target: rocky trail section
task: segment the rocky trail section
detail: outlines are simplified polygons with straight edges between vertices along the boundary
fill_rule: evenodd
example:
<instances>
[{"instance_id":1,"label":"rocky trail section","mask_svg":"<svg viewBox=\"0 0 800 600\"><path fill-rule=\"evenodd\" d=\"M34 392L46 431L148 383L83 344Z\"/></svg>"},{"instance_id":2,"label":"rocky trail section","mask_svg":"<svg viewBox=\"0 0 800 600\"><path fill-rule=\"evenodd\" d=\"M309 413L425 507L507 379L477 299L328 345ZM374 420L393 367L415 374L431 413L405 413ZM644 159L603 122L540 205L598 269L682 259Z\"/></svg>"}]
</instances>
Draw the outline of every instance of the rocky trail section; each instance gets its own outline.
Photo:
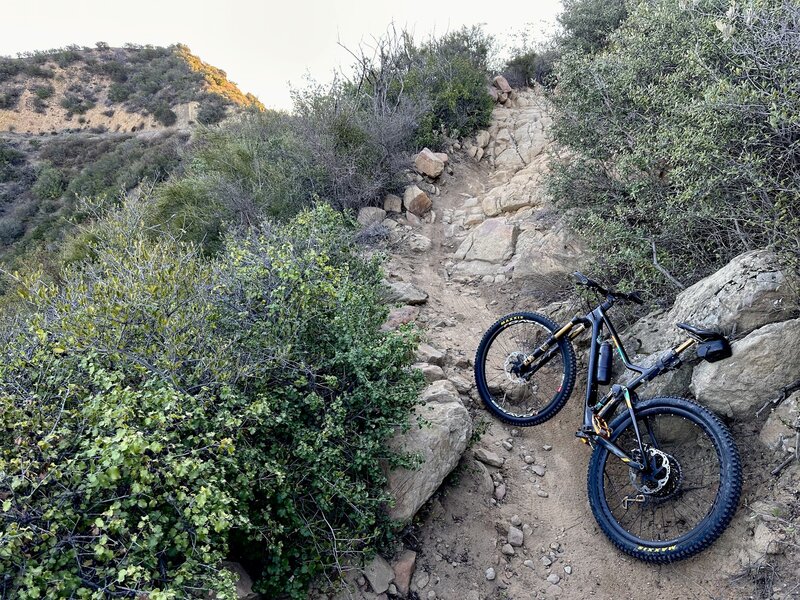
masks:
<instances>
[{"instance_id":1,"label":"rocky trail section","mask_svg":"<svg viewBox=\"0 0 800 600\"><path fill-rule=\"evenodd\" d=\"M731 526L709 551L671 566L640 563L615 550L596 525L586 498L586 473L590 452L573 437L580 420L580 385L568 405L553 419L532 429L513 428L492 419L482 408L474 386L472 358L483 331L502 314L522 309L547 311L548 292L565 286L567 274L579 266L583 250L542 194L541 178L548 168L547 106L536 94L514 92L496 109L491 127L446 156L428 156L410 173L405 197L389 196L383 209L365 209L359 217L366 229L384 227L389 230L388 299L395 305L385 327L414 321L426 332L416 360L428 383L417 414L430 423L392 441L407 451L419 451L426 459L419 470L392 473L389 488L397 499L390 515L409 524L394 553L346 574L347 588L336 594L313 592L312 598L395 598L463 600L557 598L794 598L800 595L796 530L800 465L788 466L777 479L764 467L795 451L799 393L792 394L790 375L800 371L782 365L793 357L776 347L759 353L754 372L774 378L770 386L784 386L787 398L753 417L754 405L765 398L750 398L746 408L726 401L714 410L749 416L735 431L745 466L745 489L740 508ZM629 338L642 357L652 353L651 337L661 349L668 344L677 317L708 326L719 326L740 337L733 349L747 363L749 348L763 348L747 340L758 335L776 342L798 339L796 307L791 306L786 277L768 253L751 253L687 290L672 311L651 314L630 331ZM730 398L724 375L693 362L668 383L685 395L689 384L700 398Z\"/></svg>"}]
</instances>

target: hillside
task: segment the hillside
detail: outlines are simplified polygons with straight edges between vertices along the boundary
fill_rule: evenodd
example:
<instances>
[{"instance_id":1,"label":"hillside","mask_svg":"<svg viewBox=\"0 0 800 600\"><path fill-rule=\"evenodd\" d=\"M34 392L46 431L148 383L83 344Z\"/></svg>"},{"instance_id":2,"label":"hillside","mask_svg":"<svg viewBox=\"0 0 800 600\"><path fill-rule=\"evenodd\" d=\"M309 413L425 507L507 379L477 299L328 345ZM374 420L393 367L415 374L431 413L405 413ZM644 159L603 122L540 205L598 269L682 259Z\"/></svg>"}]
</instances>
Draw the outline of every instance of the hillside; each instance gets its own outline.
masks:
<instances>
[{"instance_id":1,"label":"hillside","mask_svg":"<svg viewBox=\"0 0 800 600\"><path fill-rule=\"evenodd\" d=\"M112 48L99 42L95 49L74 47L34 53L16 58L0 58L0 131L33 134L85 131L136 132L171 126L185 127L194 123L210 124L220 121L231 107L263 106L253 95L244 93L228 80L225 72L203 62L185 46L177 45L164 48L129 45L123 48Z\"/></svg>"},{"instance_id":2,"label":"hillside","mask_svg":"<svg viewBox=\"0 0 800 600\"><path fill-rule=\"evenodd\" d=\"M187 143L192 125L217 123L230 114L250 107L264 109L260 102L228 80L224 71L205 63L180 44L166 48L132 46L114 49L100 42L95 49L74 47L30 54L14 58L0 58L0 256L7 262L39 250L41 259L51 252L53 243L60 242L66 224L72 219L79 198L113 198L138 186L143 181L157 182L166 178L180 163L179 149Z\"/></svg>"}]
</instances>

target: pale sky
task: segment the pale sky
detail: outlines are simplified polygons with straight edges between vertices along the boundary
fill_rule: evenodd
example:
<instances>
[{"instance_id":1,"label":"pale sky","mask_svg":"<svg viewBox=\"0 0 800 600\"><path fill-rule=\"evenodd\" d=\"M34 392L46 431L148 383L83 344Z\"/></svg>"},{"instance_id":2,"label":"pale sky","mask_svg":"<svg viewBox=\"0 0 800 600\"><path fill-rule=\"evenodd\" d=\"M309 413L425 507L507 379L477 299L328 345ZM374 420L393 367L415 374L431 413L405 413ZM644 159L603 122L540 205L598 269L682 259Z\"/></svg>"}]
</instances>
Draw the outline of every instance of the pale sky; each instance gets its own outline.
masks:
<instances>
[{"instance_id":1,"label":"pale sky","mask_svg":"<svg viewBox=\"0 0 800 600\"><path fill-rule=\"evenodd\" d=\"M508 40L508 34L525 30L538 37L552 28L561 6L559 0L439 0L357 1L292 0L272 1L230 0L226 2L212 2L205 0L0 0L0 55L15 56L18 52L48 49L73 44L92 46L99 40L116 47L128 42L161 46L179 42L186 44L203 60L226 71L230 79L246 92L255 93L268 108L290 108L289 85L302 86L306 72L319 81L329 81L335 68L351 64L350 56L336 44L338 40L351 49L381 34L391 22L414 32L418 39L456 29L463 25L485 24L487 31L502 41Z\"/></svg>"}]
</instances>

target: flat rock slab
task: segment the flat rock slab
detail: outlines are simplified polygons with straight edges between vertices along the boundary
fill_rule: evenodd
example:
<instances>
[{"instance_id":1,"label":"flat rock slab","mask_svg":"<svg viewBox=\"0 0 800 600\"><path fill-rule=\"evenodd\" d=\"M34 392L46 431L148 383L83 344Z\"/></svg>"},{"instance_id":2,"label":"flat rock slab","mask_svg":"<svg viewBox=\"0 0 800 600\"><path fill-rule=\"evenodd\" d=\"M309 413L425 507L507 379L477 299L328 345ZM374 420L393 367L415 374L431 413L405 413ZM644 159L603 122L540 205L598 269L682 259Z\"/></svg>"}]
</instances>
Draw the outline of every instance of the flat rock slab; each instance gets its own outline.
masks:
<instances>
[{"instance_id":1,"label":"flat rock slab","mask_svg":"<svg viewBox=\"0 0 800 600\"><path fill-rule=\"evenodd\" d=\"M502 263L510 259L514 253L515 246L518 230L516 225L508 222L502 218L484 220L476 229L471 232L458 249L455 254L456 259L468 261L479 261L491 263Z\"/></svg>"},{"instance_id":2,"label":"flat rock slab","mask_svg":"<svg viewBox=\"0 0 800 600\"><path fill-rule=\"evenodd\" d=\"M421 305L428 301L428 293L422 290L410 283L402 282L386 282L385 285L386 288L385 297L388 302L397 302L409 305Z\"/></svg>"}]
</instances>

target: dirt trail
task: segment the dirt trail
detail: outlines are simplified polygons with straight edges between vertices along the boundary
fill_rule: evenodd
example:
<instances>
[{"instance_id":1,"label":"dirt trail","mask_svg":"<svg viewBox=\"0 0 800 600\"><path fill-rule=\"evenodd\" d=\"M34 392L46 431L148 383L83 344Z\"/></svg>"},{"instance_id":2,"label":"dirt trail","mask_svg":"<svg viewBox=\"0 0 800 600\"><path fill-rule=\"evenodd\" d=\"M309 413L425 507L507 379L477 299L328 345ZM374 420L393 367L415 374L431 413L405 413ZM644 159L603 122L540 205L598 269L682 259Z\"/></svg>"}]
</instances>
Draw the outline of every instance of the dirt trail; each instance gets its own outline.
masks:
<instances>
[{"instance_id":1,"label":"dirt trail","mask_svg":"<svg viewBox=\"0 0 800 600\"><path fill-rule=\"evenodd\" d=\"M598 597L612 599L748 598L755 593L749 577L735 577L741 570L737 554L740 537L749 535L743 509L719 541L701 555L673 565L649 565L630 558L613 548L596 525L586 497L586 474L590 451L573 436L581 421L582 373L579 365L579 383L566 407L552 420L533 428L514 428L494 420L481 407L473 388L469 407L477 428L487 427L481 439L465 453L461 463L414 522L403 542L419 552L412 590L418 598L460 600ZM480 276L465 282L451 281L447 267L455 262L453 255L467 231L446 221L462 208L515 176L515 168L496 168L463 155L453 156L453 172L441 186L441 195L433 199L434 222L413 226L413 232L430 238L433 246L426 252L414 252L397 240L386 271L390 280L410 282L430 294L418 318L430 344L450 355L448 376L459 375L473 382L471 366L480 336L499 316L517 309L540 310L541 306L514 281L486 284ZM525 532L523 545L510 557L501 552L512 518ZM472 458L477 448L487 449L506 459L501 469L486 467ZM501 479L507 490L504 499L495 502L493 478ZM545 468L542 477L533 472L535 464ZM497 575L491 582L485 574L490 567ZM749 483L742 505L755 482Z\"/></svg>"}]
</instances>

